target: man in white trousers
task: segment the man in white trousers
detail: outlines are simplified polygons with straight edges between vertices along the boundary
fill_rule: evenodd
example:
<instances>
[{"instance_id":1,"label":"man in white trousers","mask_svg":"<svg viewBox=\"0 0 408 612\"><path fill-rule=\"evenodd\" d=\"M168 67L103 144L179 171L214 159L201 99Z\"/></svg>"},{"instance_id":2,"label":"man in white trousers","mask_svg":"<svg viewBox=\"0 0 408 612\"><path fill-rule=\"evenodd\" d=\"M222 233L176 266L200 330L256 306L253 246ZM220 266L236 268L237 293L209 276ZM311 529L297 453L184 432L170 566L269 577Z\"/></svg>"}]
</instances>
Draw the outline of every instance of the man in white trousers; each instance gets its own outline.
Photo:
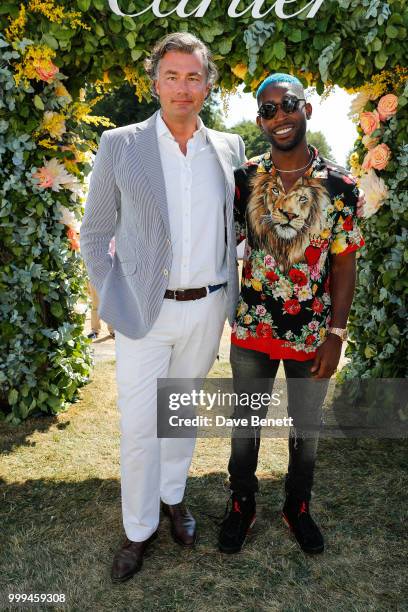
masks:
<instances>
[{"instance_id":1,"label":"man in white trousers","mask_svg":"<svg viewBox=\"0 0 408 612\"><path fill-rule=\"evenodd\" d=\"M195 439L157 439L157 378L202 378L206 376L216 357L226 315L232 322L238 297L238 282L233 207L234 183L233 169L244 161L244 144L239 136L217 132L205 127L198 115L217 75L209 50L199 39L187 33L173 33L157 43L145 65L155 95L159 98L161 109L145 122L104 132L95 161L81 234L81 249L91 280L100 293L100 316L116 330L116 350L118 401L121 418L121 477L123 522L127 539L115 555L111 575L114 582L123 582L140 570L147 545L155 538L160 516L160 505L169 518L173 537L181 546L193 546L196 540L196 522L183 502L186 480L195 444ZM116 238L116 251L113 260L107 255L109 242L114 234Z\"/></svg>"}]
</instances>

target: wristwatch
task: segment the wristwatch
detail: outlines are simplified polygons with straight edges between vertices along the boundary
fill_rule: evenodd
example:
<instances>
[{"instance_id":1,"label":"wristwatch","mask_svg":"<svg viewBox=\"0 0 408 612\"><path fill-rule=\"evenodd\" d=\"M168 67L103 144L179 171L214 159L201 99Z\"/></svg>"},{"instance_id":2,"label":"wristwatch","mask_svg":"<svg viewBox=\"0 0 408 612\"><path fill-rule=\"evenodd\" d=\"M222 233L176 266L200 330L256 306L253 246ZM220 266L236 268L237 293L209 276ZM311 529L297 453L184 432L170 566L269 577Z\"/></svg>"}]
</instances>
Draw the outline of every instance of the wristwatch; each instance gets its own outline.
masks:
<instances>
[{"instance_id":1,"label":"wristwatch","mask_svg":"<svg viewBox=\"0 0 408 612\"><path fill-rule=\"evenodd\" d=\"M343 342L347 340L348 338L347 328L343 328L329 327L328 330L329 335L330 333L338 336Z\"/></svg>"}]
</instances>

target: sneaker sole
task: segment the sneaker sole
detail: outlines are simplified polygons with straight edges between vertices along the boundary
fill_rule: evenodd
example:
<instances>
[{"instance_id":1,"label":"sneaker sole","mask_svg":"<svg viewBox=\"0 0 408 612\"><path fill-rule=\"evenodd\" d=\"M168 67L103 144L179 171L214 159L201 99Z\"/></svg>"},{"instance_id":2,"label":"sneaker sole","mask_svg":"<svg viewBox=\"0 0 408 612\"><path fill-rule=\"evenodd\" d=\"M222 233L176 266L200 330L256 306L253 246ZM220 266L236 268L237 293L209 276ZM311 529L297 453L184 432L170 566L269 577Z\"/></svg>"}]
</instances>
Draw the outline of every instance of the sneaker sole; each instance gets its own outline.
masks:
<instances>
[{"instance_id":1,"label":"sneaker sole","mask_svg":"<svg viewBox=\"0 0 408 612\"><path fill-rule=\"evenodd\" d=\"M293 535L302 551L308 554L318 554L323 552L324 550L324 544L320 547L314 548L306 548L301 545L297 539L295 534L289 522L284 514L282 512L282 519L285 524Z\"/></svg>"},{"instance_id":2,"label":"sneaker sole","mask_svg":"<svg viewBox=\"0 0 408 612\"><path fill-rule=\"evenodd\" d=\"M219 544L218 547L220 552L227 554L235 554L241 551L244 545L249 534L256 522L256 516L251 523L248 529L244 539L241 545L240 546L231 548L232 547L225 547Z\"/></svg>"}]
</instances>

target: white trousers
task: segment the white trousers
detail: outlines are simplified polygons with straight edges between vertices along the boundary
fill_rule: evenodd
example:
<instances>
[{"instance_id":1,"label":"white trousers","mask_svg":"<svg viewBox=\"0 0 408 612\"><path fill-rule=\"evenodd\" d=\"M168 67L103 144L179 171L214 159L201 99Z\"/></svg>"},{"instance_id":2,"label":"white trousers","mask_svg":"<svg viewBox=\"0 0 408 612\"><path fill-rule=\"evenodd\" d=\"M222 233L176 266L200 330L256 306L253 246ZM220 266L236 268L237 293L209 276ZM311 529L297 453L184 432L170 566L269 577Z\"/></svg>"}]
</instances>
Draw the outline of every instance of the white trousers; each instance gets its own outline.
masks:
<instances>
[{"instance_id":1,"label":"white trousers","mask_svg":"<svg viewBox=\"0 0 408 612\"><path fill-rule=\"evenodd\" d=\"M116 331L116 365L121 435L120 453L121 461L121 483L123 523L127 537L133 541L145 541L156 530L159 523L160 499L167 504L177 504L183 499L187 475L194 451L195 439L157 439L157 378L201 378L207 375L217 355L226 315L226 292L223 287L201 299L183 302L165 299L158 317L152 329L144 338L133 340Z\"/></svg>"}]
</instances>

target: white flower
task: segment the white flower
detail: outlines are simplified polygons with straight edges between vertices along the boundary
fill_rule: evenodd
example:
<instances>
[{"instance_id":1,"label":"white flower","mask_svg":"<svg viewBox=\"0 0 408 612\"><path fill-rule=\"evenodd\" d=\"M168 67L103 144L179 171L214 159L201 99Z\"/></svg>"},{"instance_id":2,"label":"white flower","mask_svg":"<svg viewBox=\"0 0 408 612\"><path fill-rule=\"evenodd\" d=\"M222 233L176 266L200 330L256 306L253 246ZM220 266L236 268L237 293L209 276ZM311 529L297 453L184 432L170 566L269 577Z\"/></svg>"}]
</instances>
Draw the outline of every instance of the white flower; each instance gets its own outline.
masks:
<instances>
[{"instance_id":1,"label":"white flower","mask_svg":"<svg viewBox=\"0 0 408 612\"><path fill-rule=\"evenodd\" d=\"M88 306L86 303L82 302L79 302L74 305L74 312L81 315L85 314L87 312Z\"/></svg>"},{"instance_id":2,"label":"white flower","mask_svg":"<svg viewBox=\"0 0 408 612\"><path fill-rule=\"evenodd\" d=\"M236 337L239 339L246 339L247 335L247 331L246 328L239 326L238 326L236 330Z\"/></svg>"},{"instance_id":3,"label":"white flower","mask_svg":"<svg viewBox=\"0 0 408 612\"><path fill-rule=\"evenodd\" d=\"M66 170L65 166L58 161L56 157L48 161L44 161L44 166L37 170L38 171L32 175L38 181L37 183L40 188L50 188L56 192L60 191L61 187L65 188L76 194L81 190L81 185L80 181Z\"/></svg>"},{"instance_id":4,"label":"white flower","mask_svg":"<svg viewBox=\"0 0 408 612\"><path fill-rule=\"evenodd\" d=\"M62 215L59 221L63 224L73 229L75 230L73 231L79 232L80 224L78 220L76 218L73 212L68 209L64 206L61 206Z\"/></svg>"},{"instance_id":5,"label":"white flower","mask_svg":"<svg viewBox=\"0 0 408 612\"><path fill-rule=\"evenodd\" d=\"M295 291L297 298L300 302L308 300L312 298L312 293L309 285L304 285L306 286L301 286L295 289Z\"/></svg>"},{"instance_id":6,"label":"white flower","mask_svg":"<svg viewBox=\"0 0 408 612\"><path fill-rule=\"evenodd\" d=\"M358 93L356 97L352 100L349 111L348 117L352 119L356 116L359 116L370 99L370 95L362 91L362 92Z\"/></svg>"},{"instance_id":7,"label":"white flower","mask_svg":"<svg viewBox=\"0 0 408 612\"><path fill-rule=\"evenodd\" d=\"M367 218L376 213L388 196L388 189L383 179L379 177L373 169L370 169L367 173L363 174L359 180L359 187L364 191L365 197L365 203L363 209L363 217Z\"/></svg>"},{"instance_id":8,"label":"white flower","mask_svg":"<svg viewBox=\"0 0 408 612\"><path fill-rule=\"evenodd\" d=\"M280 278L278 282L276 282L272 292L273 297L276 299L280 297L285 301L289 299L292 295L293 290L292 285L289 281L284 278Z\"/></svg>"}]
</instances>

